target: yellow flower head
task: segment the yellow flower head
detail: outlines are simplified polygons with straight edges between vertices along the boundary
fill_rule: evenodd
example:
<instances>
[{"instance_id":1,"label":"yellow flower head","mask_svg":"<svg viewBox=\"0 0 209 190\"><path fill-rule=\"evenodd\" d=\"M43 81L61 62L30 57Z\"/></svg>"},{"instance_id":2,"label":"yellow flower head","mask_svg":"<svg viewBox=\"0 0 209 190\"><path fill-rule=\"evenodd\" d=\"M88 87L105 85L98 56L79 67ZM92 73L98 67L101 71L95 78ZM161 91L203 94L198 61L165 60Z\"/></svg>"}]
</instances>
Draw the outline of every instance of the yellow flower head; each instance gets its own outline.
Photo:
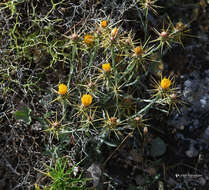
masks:
<instances>
[{"instance_id":1,"label":"yellow flower head","mask_svg":"<svg viewBox=\"0 0 209 190\"><path fill-rule=\"evenodd\" d=\"M61 95L65 95L67 93L68 89L66 85L64 84L59 84L58 89L58 93Z\"/></svg>"},{"instance_id":2,"label":"yellow flower head","mask_svg":"<svg viewBox=\"0 0 209 190\"><path fill-rule=\"evenodd\" d=\"M93 45L94 41L94 36L90 35L85 35L84 38L84 43L85 43L90 46Z\"/></svg>"},{"instance_id":3,"label":"yellow flower head","mask_svg":"<svg viewBox=\"0 0 209 190\"><path fill-rule=\"evenodd\" d=\"M111 66L110 63L105 63L107 64L102 64L102 68L105 72L109 72L111 70Z\"/></svg>"},{"instance_id":4,"label":"yellow flower head","mask_svg":"<svg viewBox=\"0 0 209 190\"><path fill-rule=\"evenodd\" d=\"M82 104L85 106L89 106L92 102L92 96L89 94L84 94L81 99Z\"/></svg>"},{"instance_id":5,"label":"yellow flower head","mask_svg":"<svg viewBox=\"0 0 209 190\"><path fill-rule=\"evenodd\" d=\"M171 85L171 80L168 78L164 77L161 81L161 83L160 84L162 89L168 89Z\"/></svg>"},{"instance_id":6,"label":"yellow flower head","mask_svg":"<svg viewBox=\"0 0 209 190\"><path fill-rule=\"evenodd\" d=\"M143 54L143 50L141 46L136 46L138 47L134 48L134 51L137 56L141 56Z\"/></svg>"},{"instance_id":7,"label":"yellow flower head","mask_svg":"<svg viewBox=\"0 0 209 190\"><path fill-rule=\"evenodd\" d=\"M116 27L112 30L111 35L113 39L116 38L116 37L118 33L118 29Z\"/></svg>"},{"instance_id":8,"label":"yellow flower head","mask_svg":"<svg viewBox=\"0 0 209 190\"><path fill-rule=\"evenodd\" d=\"M103 22L102 20L100 24L102 28L106 28L108 23L107 20L103 20Z\"/></svg>"}]
</instances>

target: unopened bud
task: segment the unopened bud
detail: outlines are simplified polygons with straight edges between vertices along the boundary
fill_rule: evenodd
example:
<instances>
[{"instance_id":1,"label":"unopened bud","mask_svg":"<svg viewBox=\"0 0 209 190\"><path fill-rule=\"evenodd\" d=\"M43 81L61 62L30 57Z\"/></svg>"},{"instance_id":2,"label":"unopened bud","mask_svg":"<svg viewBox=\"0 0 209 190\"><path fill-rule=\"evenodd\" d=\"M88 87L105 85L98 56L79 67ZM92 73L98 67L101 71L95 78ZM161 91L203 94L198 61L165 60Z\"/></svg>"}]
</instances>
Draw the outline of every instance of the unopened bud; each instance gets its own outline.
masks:
<instances>
[{"instance_id":1,"label":"unopened bud","mask_svg":"<svg viewBox=\"0 0 209 190\"><path fill-rule=\"evenodd\" d=\"M52 123L53 128L54 127L58 127L60 125L59 122L56 121Z\"/></svg>"},{"instance_id":2,"label":"unopened bud","mask_svg":"<svg viewBox=\"0 0 209 190\"><path fill-rule=\"evenodd\" d=\"M165 31L164 31L160 33L160 36L164 38L166 38L168 35L169 34Z\"/></svg>"},{"instance_id":3,"label":"unopened bud","mask_svg":"<svg viewBox=\"0 0 209 190\"><path fill-rule=\"evenodd\" d=\"M173 99L176 99L177 97L176 93L173 93L169 96Z\"/></svg>"},{"instance_id":4,"label":"unopened bud","mask_svg":"<svg viewBox=\"0 0 209 190\"><path fill-rule=\"evenodd\" d=\"M140 122L141 118L140 117L136 117L133 119L137 122Z\"/></svg>"},{"instance_id":5,"label":"unopened bud","mask_svg":"<svg viewBox=\"0 0 209 190\"><path fill-rule=\"evenodd\" d=\"M178 31L182 31L184 28L185 27L183 23L181 21L177 23L176 24L175 29Z\"/></svg>"},{"instance_id":6,"label":"unopened bud","mask_svg":"<svg viewBox=\"0 0 209 190\"><path fill-rule=\"evenodd\" d=\"M88 85L88 87L92 88L95 84L96 83L90 82Z\"/></svg>"},{"instance_id":7,"label":"unopened bud","mask_svg":"<svg viewBox=\"0 0 209 190\"><path fill-rule=\"evenodd\" d=\"M61 9L60 7L61 12L64 13L67 11L67 8L62 7Z\"/></svg>"},{"instance_id":8,"label":"unopened bud","mask_svg":"<svg viewBox=\"0 0 209 190\"><path fill-rule=\"evenodd\" d=\"M129 45L131 44L131 40L132 39L128 38L124 41Z\"/></svg>"},{"instance_id":9,"label":"unopened bud","mask_svg":"<svg viewBox=\"0 0 209 190\"><path fill-rule=\"evenodd\" d=\"M129 105L132 104L132 96L130 94L129 96L125 98L125 104Z\"/></svg>"},{"instance_id":10,"label":"unopened bud","mask_svg":"<svg viewBox=\"0 0 209 190\"><path fill-rule=\"evenodd\" d=\"M148 132L148 128L146 127L144 127L144 134L146 135Z\"/></svg>"},{"instance_id":11,"label":"unopened bud","mask_svg":"<svg viewBox=\"0 0 209 190\"><path fill-rule=\"evenodd\" d=\"M72 34L70 38L73 40L77 40L78 38L78 34L74 33L75 34Z\"/></svg>"},{"instance_id":12,"label":"unopened bud","mask_svg":"<svg viewBox=\"0 0 209 190\"><path fill-rule=\"evenodd\" d=\"M115 57L115 62L118 63L122 60L122 56L118 55Z\"/></svg>"},{"instance_id":13,"label":"unopened bud","mask_svg":"<svg viewBox=\"0 0 209 190\"><path fill-rule=\"evenodd\" d=\"M97 28L96 32L98 33L96 34L102 34L102 32L100 28Z\"/></svg>"},{"instance_id":14,"label":"unopened bud","mask_svg":"<svg viewBox=\"0 0 209 190\"><path fill-rule=\"evenodd\" d=\"M137 56L141 56L143 54L143 50L141 46L136 46L138 47L134 48L134 51Z\"/></svg>"},{"instance_id":15,"label":"unopened bud","mask_svg":"<svg viewBox=\"0 0 209 190\"><path fill-rule=\"evenodd\" d=\"M116 125L117 123L117 118L115 117L111 117L110 120L111 124Z\"/></svg>"},{"instance_id":16,"label":"unopened bud","mask_svg":"<svg viewBox=\"0 0 209 190\"><path fill-rule=\"evenodd\" d=\"M114 40L116 37L118 33L118 29L116 27L112 30L111 35L112 38L110 39Z\"/></svg>"}]
</instances>

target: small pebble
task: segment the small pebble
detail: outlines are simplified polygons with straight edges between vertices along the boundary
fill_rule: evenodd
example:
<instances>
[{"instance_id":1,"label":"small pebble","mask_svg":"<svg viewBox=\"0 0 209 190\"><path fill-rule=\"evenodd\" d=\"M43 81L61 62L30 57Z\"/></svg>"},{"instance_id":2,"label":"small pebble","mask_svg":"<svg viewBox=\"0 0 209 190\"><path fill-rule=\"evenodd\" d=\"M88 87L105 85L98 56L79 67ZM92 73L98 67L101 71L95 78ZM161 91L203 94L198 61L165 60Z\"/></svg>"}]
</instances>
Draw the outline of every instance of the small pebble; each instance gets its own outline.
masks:
<instances>
[{"instance_id":1,"label":"small pebble","mask_svg":"<svg viewBox=\"0 0 209 190\"><path fill-rule=\"evenodd\" d=\"M202 177L201 176L198 180L198 183L202 186L204 186L206 184L206 180Z\"/></svg>"},{"instance_id":2,"label":"small pebble","mask_svg":"<svg viewBox=\"0 0 209 190\"><path fill-rule=\"evenodd\" d=\"M205 107L207 103L206 98L205 100L205 96L204 98L200 99L201 107L204 108L205 108Z\"/></svg>"},{"instance_id":3,"label":"small pebble","mask_svg":"<svg viewBox=\"0 0 209 190\"><path fill-rule=\"evenodd\" d=\"M196 157L198 155L198 151L195 149L193 145L190 145L190 149L185 152L185 153L189 158Z\"/></svg>"},{"instance_id":4,"label":"small pebble","mask_svg":"<svg viewBox=\"0 0 209 190\"><path fill-rule=\"evenodd\" d=\"M203 135L203 139L205 143L209 144L209 125L205 130Z\"/></svg>"},{"instance_id":5,"label":"small pebble","mask_svg":"<svg viewBox=\"0 0 209 190\"><path fill-rule=\"evenodd\" d=\"M186 80L184 83L185 87L189 88L190 87L191 87L192 82L190 80Z\"/></svg>"},{"instance_id":6,"label":"small pebble","mask_svg":"<svg viewBox=\"0 0 209 190\"><path fill-rule=\"evenodd\" d=\"M167 182L169 185L174 186L178 184L177 181L170 177L169 178Z\"/></svg>"},{"instance_id":7,"label":"small pebble","mask_svg":"<svg viewBox=\"0 0 209 190\"><path fill-rule=\"evenodd\" d=\"M143 185L145 182L145 180L143 176L141 175L137 175L135 178L136 184L139 185Z\"/></svg>"}]
</instances>

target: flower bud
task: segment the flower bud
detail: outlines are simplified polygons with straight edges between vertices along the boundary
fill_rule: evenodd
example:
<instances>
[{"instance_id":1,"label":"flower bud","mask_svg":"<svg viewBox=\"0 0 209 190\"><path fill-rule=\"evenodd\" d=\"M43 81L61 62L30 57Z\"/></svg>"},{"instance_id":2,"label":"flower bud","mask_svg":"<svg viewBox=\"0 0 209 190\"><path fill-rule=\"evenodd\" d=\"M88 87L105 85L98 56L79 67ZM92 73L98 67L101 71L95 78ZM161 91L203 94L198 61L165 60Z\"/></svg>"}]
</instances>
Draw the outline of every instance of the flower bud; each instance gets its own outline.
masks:
<instances>
[{"instance_id":1,"label":"flower bud","mask_svg":"<svg viewBox=\"0 0 209 190\"><path fill-rule=\"evenodd\" d=\"M134 119L137 123L141 121L141 118L139 117L135 117Z\"/></svg>"},{"instance_id":2,"label":"flower bud","mask_svg":"<svg viewBox=\"0 0 209 190\"><path fill-rule=\"evenodd\" d=\"M53 128L54 127L58 127L60 124L60 123L56 121L52 123Z\"/></svg>"},{"instance_id":3,"label":"flower bud","mask_svg":"<svg viewBox=\"0 0 209 190\"><path fill-rule=\"evenodd\" d=\"M162 38L166 38L168 35L169 34L165 31L164 31L160 33L160 35Z\"/></svg>"},{"instance_id":4,"label":"flower bud","mask_svg":"<svg viewBox=\"0 0 209 190\"><path fill-rule=\"evenodd\" d=\"M106 28L108 23L107 20L102 20L104 21L101 21L100 25L102 28Z\"/></svg>"},{"instance_id":5,"label":"flower bud","mask_svg":"<svg viewBox=\"0 0 209 190\"><path fill-rule=\"evenodd\" d=\"M183 30L185 26L184 25L180 20L178 23L176 23L175 29L178 31L182 31Z\"/></svg>"},{"instance_id":6,"label":"flower bud","mask_svg":"<svg viewBox=\"0 0 209 190\"><path fill-rule=\"evenodd\" d=\"M112 38L110 39L114 40L116 37L118 33L118 29L116 27L112 30L111 35Z\"/></svg>"},{"instance_id":7,"label":"flower bud","mask_svg":"<svg viewBox=\"0 0 209 190\"><path fill-rule=\"evenodd\" d=\"M112 117L110 118L110 122L112 125L116 125L117 123L117 118L116 117Z\"/></svg>"},{"instance_id":8,"label":"flower bud","mask_svg":"<svg viewBox=\"0 0 209 190\"><path fill-rule=\"evenodd\" d=\"M173 93L170 95L171 99L176 99L177 97L176 93Z\"/></svg>"},{"instance_id":9,"label":"flower bud","mask_svg":"<svg viewBox=\"0 0 209 190\"><path fill-rule=\"evenodd\" d=\"M90 88L91 88L95 86L95 83L91 82L88 84L89 89Z\"/></svg>"},{"instance_id":10,"label":"flower bud","mask_svg":"<svg viewBox=\"0 0 209 190\"><path fill-rule=\"evenodd\" d=\"M144 127L143 132L144 130L144 134L145 136L148 132L148 128L146 127Z\"/></svg>"},{"instance_id":11,"label":"flower bud","mask_svg":"<svg viewBox=\"0 0 209 190\"><path fill-rule=\"evenodd\" d=\"M78 38L78 34L75 33L70 36L71 40L77 40Z\"/></svg>"},{"instance_id":12,"label":"flower bud","mask_svg":"<svg viewBox=\"0 0 209 190\"><path fill-rule=\"evenodd\" d=\"M134 51L137 56L141 56L143 54L143 50L141 46L136 46L138 47L134 48Z\"/></svg>"}]
</instances>

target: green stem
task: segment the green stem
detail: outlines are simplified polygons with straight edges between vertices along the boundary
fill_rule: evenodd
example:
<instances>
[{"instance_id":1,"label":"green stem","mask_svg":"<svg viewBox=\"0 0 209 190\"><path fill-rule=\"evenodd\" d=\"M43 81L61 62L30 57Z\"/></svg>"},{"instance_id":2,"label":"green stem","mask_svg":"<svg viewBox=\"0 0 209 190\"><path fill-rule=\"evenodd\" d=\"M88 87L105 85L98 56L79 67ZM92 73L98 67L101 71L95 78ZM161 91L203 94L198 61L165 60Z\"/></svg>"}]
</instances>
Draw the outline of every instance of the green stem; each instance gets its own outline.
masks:
<instances>
[{"instance_id":1,"label":"green stem","mask_svg":"<svg viewBox=\"0 0 209 190\"><path fill-rule=\"evenodd\" d=\"M97 53L99 43L99 41L94 49L93 53L91 55L89 63L87 67L87 71L84 77L83 76L83 81L86 80L87 77L93 63Z\"/></svg>"},{"instance_id":2,"label":"green stem","mask_svg":"<svg viewBox=\"0 0 209 190\"><path fill-rule=\"evenodd\" d=\"M155 102L156 104L156 101L160 98L158 96L154 98L151 102L138 112L134 115L130 117L125 120L124 121L124 122L129 121L129 120L134 118L143 113L144 112L148 111L152 106Z\"/></svg>"},{"instance_id":3,"label":"green stem","mask_svg":"<svg viewBox=\"0 0 209 190\"><path fill-rule=\"evenodd\" d=\"M145 11L145 26L144 30L145 36L145 42L147 40L148 28L148 7Z\"/></svg>"},{"instance_id":4,"label":"green stem","mask_svg":"<svg viewBox=\"0 0 209 190\"><path fill-rule=\"evenodd\" d=\"M67 87L69 88L70 83L74 69L74 65L75 63L74 62L77 48L77 44L74 44L72 51L72 58L71 62L70 71L68 76L68 80Z\"/></svg>"}]
</instances>

